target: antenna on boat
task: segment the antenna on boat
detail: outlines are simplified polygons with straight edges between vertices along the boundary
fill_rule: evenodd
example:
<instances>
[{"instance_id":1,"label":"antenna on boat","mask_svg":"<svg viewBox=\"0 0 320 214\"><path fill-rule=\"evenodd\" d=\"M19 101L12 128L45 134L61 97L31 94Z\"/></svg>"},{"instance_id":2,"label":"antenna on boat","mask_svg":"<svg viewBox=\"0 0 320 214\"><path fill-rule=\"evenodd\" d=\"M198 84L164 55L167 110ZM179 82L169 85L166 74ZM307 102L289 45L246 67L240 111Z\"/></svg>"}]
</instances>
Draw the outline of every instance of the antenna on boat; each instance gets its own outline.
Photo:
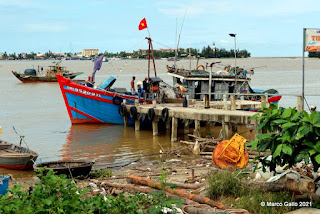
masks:
<instances>
[{"instance_id":1,"label":"antenna on boat","mask_svg":"<svg viewBox=\"0 0 320 214\"><path fill-rule=\"evenodd\" d=\"M180 38L182 30L186 15L187 11L187 9L186 9L183 20L180 31L180 34L179 35L177 44L176 49L174 61L174 66L176 69L176 63L178 48L179 46Z\"/></svg>"},{"instance_id":2,"label":"antenna on boat","mask_svg":"<svg viewBox=\"0 0 320 214\"><path fill-rule=\"evenodd\" d=\"M24 137L26 136L20 135L18 134L14 126L12 126L14 131L20 138L20 147L22 143L22 140L26 145L28 148L29 150L29 147L27 143L25 142Z\"/></svg>"}]
</instances>

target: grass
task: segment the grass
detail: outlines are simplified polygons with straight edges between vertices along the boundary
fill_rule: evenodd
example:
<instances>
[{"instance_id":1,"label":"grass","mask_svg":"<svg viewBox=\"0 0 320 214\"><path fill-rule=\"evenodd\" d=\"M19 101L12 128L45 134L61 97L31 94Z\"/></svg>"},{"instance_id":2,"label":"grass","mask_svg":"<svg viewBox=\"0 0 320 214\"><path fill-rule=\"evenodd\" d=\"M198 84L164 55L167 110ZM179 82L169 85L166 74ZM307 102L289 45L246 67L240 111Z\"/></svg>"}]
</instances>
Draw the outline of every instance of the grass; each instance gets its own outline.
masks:
<instances>
[{"instance_id":1,"label":"grass","mask_svg":"<svg viewBox=\"0 0 320 214\"><path fill-rule=\"evenodd\" d=\"M261 202L290 202L294 201L291 193L286 191L276 192L269 192L261 190L251 187L249 187L242 182L244 178L244 174L238 172L234 172L226 170L222 170L220 171L216 171L211 173L209 180L209 188L207 194L209 198L217 200L222 203L236 208L248 210L251 213L267 214L280 213L284 213L296 209L295 207L285 206L261 206Z\"/></svg>"},{"instance_id":2,"label":"grass","mask_svg":"<svg viewBox=\"0 0 320 214\"><path fill-rule=\"evenodd\" d=\"M111 177L112 175L112 171L104 169L97 169L95 170L90 173L90 178L100 178Z\"/></svg>"}]
</instances>

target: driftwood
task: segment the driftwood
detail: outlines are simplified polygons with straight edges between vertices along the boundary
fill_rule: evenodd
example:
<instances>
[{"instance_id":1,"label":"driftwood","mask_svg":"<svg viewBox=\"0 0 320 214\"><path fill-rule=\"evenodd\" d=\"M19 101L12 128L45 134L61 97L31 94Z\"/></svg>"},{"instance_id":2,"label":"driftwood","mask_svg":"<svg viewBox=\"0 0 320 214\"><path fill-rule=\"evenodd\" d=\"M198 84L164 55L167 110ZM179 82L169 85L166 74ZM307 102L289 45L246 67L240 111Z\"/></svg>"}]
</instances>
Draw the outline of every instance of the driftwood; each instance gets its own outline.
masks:
<instances>
[{"instance_id":1,"label":"driftwood","mask_svg":"<svg viewBox=\"0 0 320 214\"><path fill-rule=\"evenodd\" d=\"M190 206L186 206L182 208L185 213L192 214L216 214L217 212L217 210L211 207L210 208L204 207L205 208L200 207ZM223 211L222 213L224 213Z\"/></svg>"},{"instance_id":2,"label":"driftwood","mask_svg":"<svg viewBox=\"0 0 320 214\"><path fill-rule=\"evenodd\" d=\"M288 190L299 193L303 194L304 193L314 193L315 189L315 185L313 181L311 180L302 180L298 182L297 181L277 182L272 182L268 183L262 182L252 182L248 183L249 186L253 186L253 187L268 191L275 191Z\"/></svg>"},{"instance_id":3,"label":"driftwood","mask_svg":"<svg viewBox=\"0 0 320 214\"><path fill-rule=\"evenodd\" d=\"M105 182L104 185L105 186L119 188L124 189L128 191L136 192L140 192L148 194L155 191L156 190L150 187L142 187L136 186L132 184L123 184L117 183ZM200 204L196 202L185 198L182 198L184 204L191 205L198 205ZM167 196L173 197L175 195L169 194L171 193L167 193L166 192Z\"/></svg>"},{"instance_id":4,"label":"driftwood","mask_svg":"<svg viewBox=\"0 0 320 214\"><path fill-rule=\"evenodd\" d=\"M166 186L164 190L165 191L177 196L189 199L199 203L206 204L210 205L210 206L219 208L220 209L229 209L231 208L227 206L218 202L212 200L206 197L186 192L186 191L179 189L173 189L167 186ZM140 177L132 175L127 176L129 182L140 185L148 186L152 186L153 188L161 190L161 186L160 182L152 181L154 180L147 179Z\"/></svg>"}]
</instances>

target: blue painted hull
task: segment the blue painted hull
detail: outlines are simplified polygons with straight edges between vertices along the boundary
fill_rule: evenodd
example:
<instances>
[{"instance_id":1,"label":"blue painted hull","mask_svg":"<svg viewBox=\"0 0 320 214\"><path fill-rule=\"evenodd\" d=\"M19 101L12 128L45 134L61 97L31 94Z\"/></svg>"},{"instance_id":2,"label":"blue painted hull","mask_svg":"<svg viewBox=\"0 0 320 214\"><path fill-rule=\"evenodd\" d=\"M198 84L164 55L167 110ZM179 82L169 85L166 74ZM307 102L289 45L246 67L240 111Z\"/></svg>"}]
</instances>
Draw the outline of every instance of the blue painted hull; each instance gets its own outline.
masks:
<instances>
[{"instance_id":1,"label":"blue painted hull","mask_svg":"<svg viewBox=\"0 0 320 214\"><path fill-rule=\"evenodd\" d=\"M113 102L114 97L121 97L122 99L126 99L128 103L133 102L138 97L132 96L124 95L103 90L93 88L78 84L69 80L65 78L58 74L57 77L60 87L68 112L72 124L87 123L97 123L120 124L124 124L123 117L119 113L119 109L120 105ZM130 118L128 123L134 123Z\"/></svg>"}]
</instances>

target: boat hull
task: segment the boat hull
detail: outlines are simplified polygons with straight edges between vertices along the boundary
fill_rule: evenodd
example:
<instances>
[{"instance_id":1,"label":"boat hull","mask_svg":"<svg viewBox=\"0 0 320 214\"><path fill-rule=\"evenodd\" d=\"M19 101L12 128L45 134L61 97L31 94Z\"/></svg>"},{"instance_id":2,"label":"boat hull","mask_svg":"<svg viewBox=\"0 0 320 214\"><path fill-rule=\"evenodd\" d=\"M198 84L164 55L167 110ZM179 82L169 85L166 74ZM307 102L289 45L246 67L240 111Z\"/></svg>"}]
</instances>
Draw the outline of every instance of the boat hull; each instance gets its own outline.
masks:
<instances>
[{"instance_id":1,"label":"boat hull","mask_svg":"<svg viewBox=\"0 0 320 214\"><path fill-rule=\"evenodd\" d=\"M62 76L57 74L57 77L64 101L72 124L93 123L123 124L124 124L123 117L119 113L119 109L120 105L114 102L114 98L116 97L120 99L126 99L128 103L133 103L137 96L131 96L103 90L96 89L79 84L68 79ZM131 123L134 121L130 120L128 121Z\"/></svg>"},{"instance_id":2,"label":"boat hull","mask_svg":"<svg viewBox=\"0 0 320 214\"><path fill-rule=\"evenodd\" d=\"M7 157L0 157L0 167L8 169L19 170L25 170L32 169L33 167L34 162L36 161L37 157L30 155L31 156L22 157L16 158L18 157L13 158Z\"/></svg>"},{"instance_id":3,"label":"boat hull","mask_svg":"<svg viewBox=\"0 0 320 214\"><path fill-rule=\"evenodd\" d=\"M59 175L64 174L71 178L74 177L83 176L85 177L89 175L94 164L94 162L82 161L56 161L52 162L46 162L35 165L35 169L39 169L43 167L46 167L46 171L50 170L51 168L55 173L57 175Z\"/></svg>"},{"instance_id":4,"label":"boat hull","mask_svg":"<svg viewBox=\"0 0 320 214\"><path fill-rule=\"evenodd\" d=\"M58 82L57 78L55 77L45 77L29 75L20 74L14 71L12 71L12 72L16 78L18 78L21 82L26 83L43 82ZM68 74L68 78L73 79L77 76L83 73L84 72L79 72L77 73L73 73L69 75Z\"/></svg>"},{"instance_id":5,"label":"boat hull","mask_svg":"<svg viewBox=\"0 0 320 214\"><path fill-rule=\"evenodd\" d=\"M38 156L39 155L35 152L27 148L23 147L0 140L0 167L8 169L21 170L25 170L32 169L35 162Z\"/></svg>"}]
</instances>

